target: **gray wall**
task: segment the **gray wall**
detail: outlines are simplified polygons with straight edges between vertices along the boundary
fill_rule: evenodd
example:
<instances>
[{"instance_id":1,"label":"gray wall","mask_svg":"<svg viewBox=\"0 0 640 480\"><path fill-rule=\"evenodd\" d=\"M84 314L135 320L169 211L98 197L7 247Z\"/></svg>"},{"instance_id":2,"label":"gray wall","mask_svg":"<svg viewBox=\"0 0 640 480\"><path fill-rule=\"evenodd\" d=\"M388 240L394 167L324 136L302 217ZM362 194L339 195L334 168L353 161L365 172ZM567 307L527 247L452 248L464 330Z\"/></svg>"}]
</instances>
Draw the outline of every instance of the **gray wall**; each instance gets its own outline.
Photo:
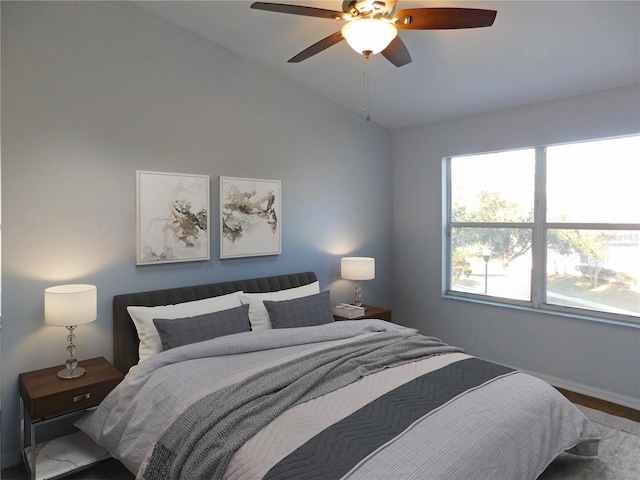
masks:
<instances>
[{"instance_id":1,"label":"gray wall","mask_svg":"<svg viewBox=\"0 0 640 480\"><path fill-rule=\"evenodd\" d=\"M393 283L394 319L466 349L469 353L537 373L558 385L640 408L640 329L554 315L442 298L442 242L441 238L442 208L442 157L640 133L640 87L635 85L602 92L397 131L393 133L393 221L394 227L393 258L396 275Z\"/></svg>"},{"instance_id":2,"label":"gray wall","mask_svg":"<svg viewBox=\"0 0 640 480\"><path fill-rule=\"evenodd\" d=\"M3 209L2 282L2 450L4 467L18 461L18 373L63 363L66 331L43 325L43 290L50 285L78 282L98 285L98 321L77 328L79 358L112 357L111 299L119 293L309 270L317 272L322 288L331 288L333 302L348 301L353 297L353 283L339 279L339 257L346 254L373 256L377 259L377 279L362 283L365 301L391 308L391 225L390 132L331 102L155 16L133 4L117 2L2 2L2 205ZM136 169L211 175L211 261L135 267L135 173ZM283 243L281 255L220 261L218 257L218 179L220 175L282 180Z\"/></svg>"}]
</instances>

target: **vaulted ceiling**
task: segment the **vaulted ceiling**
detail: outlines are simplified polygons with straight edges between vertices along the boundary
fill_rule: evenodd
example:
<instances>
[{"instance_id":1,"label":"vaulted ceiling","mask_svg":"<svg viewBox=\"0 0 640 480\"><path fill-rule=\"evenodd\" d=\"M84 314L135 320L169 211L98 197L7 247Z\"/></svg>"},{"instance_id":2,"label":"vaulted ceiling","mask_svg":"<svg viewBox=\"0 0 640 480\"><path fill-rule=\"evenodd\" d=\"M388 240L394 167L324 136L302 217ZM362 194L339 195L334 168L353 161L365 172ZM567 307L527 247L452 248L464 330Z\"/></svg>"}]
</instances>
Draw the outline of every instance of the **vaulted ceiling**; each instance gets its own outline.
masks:
<instances>
[{"instance_id":1,"label":"vaulted ceiling","mask_svg":"<svg viewBox=\"0 0 640 480\"><path fill-rule=\"evenodd\" d=\"M372 56L366 66L364 58L342 42L298 64L287 63L288 59L323 38L339 30L344 23L333 20L253 10L249 1L141 1L138 5L166 19L201 35L221 46L356 112L362 113L364 104L364 70L369 69L369 110L372 120L385 127L393 129L592 92L640 83L640 1L424 1L398 0L397 9L432 7L457 7L491 9L498 11L494 26L480 29L433 31L401 30L399 34L411 53L413 62L398 69L380 55ZM342 1L277 1L287 3L342 11Z\"/></svg>"}]
</instances>

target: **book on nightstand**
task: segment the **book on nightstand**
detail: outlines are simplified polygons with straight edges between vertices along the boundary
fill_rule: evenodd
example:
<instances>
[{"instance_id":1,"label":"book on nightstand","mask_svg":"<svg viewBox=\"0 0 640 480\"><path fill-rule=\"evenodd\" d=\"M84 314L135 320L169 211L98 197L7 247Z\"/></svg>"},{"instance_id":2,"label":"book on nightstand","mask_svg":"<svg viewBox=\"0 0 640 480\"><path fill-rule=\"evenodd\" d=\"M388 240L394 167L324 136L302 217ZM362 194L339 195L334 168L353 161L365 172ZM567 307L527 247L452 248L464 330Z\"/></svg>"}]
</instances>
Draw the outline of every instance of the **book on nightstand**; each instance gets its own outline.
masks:
<instances>
[{"instance_id":1,"label":"book on nightstand","mask_svg":"<svg viewBox=\"0 0 640 480\"><path fill-rule=\"evenodd\" d=\"M365 308L353 305L341 303L332 307L332 311L334 315L351 319L360 317L365 315Z\"/></svg>"}]
</instances>

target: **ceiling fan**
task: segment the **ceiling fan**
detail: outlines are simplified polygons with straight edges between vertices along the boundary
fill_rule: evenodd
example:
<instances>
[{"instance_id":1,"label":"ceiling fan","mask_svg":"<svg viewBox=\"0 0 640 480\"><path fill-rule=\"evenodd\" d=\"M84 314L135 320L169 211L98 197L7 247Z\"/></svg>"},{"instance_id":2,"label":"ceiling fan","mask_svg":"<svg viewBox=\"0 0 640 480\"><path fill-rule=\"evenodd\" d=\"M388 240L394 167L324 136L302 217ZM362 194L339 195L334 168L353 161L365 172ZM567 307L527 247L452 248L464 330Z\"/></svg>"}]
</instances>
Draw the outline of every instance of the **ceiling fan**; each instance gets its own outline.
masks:
<instances>
[{"instance_id":1,"label":"ceiling fan","mask_svg":"<svg viewBox=\"0 0 640 480\"><path fill-rule=\"evenodd\" d=\"M412 61L409 51L397 34L397 30L430 30L474 28L491 26L495 19L497 12L493 10L437 7L431 8L417 8L395 11L397 0L347 0L342 3L342 12L306 6L260 2L256 2L251 5L252 9L314 17L347 22L342 29L312 45L290 59L289 63L298 63L346 39L350 46L358 53L368 57L379 52L395 66L400 67Z\"/></svg>"}]
</instances>

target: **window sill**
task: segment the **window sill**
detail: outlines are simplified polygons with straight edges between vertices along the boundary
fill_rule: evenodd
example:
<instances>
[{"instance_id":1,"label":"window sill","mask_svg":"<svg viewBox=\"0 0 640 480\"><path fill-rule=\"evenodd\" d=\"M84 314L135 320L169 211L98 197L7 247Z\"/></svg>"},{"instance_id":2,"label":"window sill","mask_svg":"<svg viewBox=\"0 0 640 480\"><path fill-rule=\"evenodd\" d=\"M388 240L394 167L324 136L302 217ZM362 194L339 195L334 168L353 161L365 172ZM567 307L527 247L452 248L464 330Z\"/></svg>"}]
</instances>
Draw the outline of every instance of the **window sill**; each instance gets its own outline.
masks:
<instances>
[{"instance_id":1,"label":"window sill","mask_svg":"<svg viewBox=\"0 0 640 480\"><path fill-rule=\"evenodd\" d=\"M636 329L640 329L640 323L635 323L632 321L626 321L590 315L580 314L565 312L548 308L536 308L520 305L495 301L483 298L475 298L455 295L448 293L443 293L442 298L459 301L463 301L473 303L503 308L507 308L534 313L543 314L583 320Z\"/></svg>"}]
</instances>

